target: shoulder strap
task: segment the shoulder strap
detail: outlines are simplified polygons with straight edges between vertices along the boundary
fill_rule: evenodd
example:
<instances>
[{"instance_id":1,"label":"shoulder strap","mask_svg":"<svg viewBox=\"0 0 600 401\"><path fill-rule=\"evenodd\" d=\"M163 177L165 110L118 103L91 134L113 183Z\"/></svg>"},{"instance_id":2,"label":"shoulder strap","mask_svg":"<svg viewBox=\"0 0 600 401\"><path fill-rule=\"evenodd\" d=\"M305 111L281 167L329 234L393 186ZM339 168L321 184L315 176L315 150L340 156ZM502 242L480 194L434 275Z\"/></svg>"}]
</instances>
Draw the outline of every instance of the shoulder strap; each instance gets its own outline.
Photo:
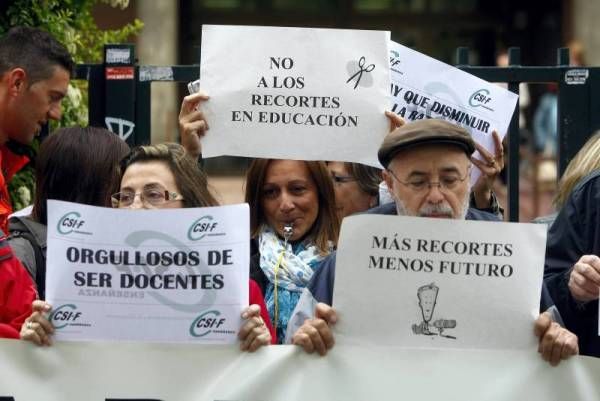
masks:
<instances>
[{"instance_id":1,"label":"shoulder strap","mask_svg":"<svg viewBox=\"0 0 600 401\"><path fill-rule=\"evenodd\" d=\"M29 230L27 226L23 224L19 224L16 228L11 227L10 233L8 238L24 238L30 243L33 249L36 267L35 271L35 279L40 299L45 299L45 279L46 255L44 251L34 235Z\"/></svg>"}]
</instances>

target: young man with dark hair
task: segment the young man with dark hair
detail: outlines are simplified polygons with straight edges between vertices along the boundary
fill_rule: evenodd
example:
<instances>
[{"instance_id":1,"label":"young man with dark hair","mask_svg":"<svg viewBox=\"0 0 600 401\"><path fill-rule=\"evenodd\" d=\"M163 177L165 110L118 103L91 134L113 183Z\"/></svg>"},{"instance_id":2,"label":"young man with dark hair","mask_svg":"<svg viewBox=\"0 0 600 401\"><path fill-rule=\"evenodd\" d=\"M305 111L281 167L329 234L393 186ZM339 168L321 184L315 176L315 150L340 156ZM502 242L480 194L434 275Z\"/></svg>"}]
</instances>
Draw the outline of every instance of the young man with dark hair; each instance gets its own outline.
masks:
<instances>
[{"instance_id":1,"label":"young man with dark hair","mask_svg":"<svg viewBox=\"0 0 600 401\"><path fill-rule=\"evenodd\" d=\"M45 31L36 28L22 27L14 27L0 41L0 145L3 145L10 139L23 144L30 144L34 137L50 119L59 120L61 116L61 102L66 94L71 74L74 68L74 63L66 48ZM7 233L7 219L12 209L10 203L6 184L15 173L27 163L26 158L12 154L6 147L2 146L1 153L2 158L1 162L2 172L0 176L0 229Z\"/></svg>"},{"instance_id":2,"label":"young man with dark hair","mask_svg":"<svg viewBox=\"0 0 600 401\"><path fill-rule=\"evenodd\" d=\"M14 27L0 41L0 177L0 337L19 338L19 333L24 320L31 313L32 303L37 297L35 286L22 264L13 254L6 240L8 214L12 211L6 183L14 174L27 163L27 158L11 153L5 145L7 141L12 140L27 145L50 119L58 120L61 116L61 101L65 97L74 64L66 48L57 41L48 33L36 28Z\"/></svg>"}]
</instances>

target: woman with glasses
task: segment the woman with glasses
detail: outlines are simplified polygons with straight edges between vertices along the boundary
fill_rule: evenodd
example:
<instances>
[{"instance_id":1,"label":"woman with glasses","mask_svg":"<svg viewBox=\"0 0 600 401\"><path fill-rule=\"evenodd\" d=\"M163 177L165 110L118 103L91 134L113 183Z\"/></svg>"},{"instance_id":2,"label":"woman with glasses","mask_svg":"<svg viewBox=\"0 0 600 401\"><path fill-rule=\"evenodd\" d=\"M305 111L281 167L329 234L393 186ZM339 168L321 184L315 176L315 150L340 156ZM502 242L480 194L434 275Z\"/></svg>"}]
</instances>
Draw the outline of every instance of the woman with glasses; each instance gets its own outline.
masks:
<instances>
[{"instance_id":1,"label":"woman with glasses","mask_svg":"<svg viewBox=\"0 0 600 401\"><path fill-rule=\"evenodd\" d=\"M331 161L326 164L334 184L336 207L340 220L347 216L357 213L365 211L378 205L379 201L380 184L382 181L381 169L357 163L338 162Z\"/></svg>"},{"instance_id":2,"label":"woman with glasses","mask_svg":"<svg viewBox=\"0 0 600 401\"><path fill-rule=\"evenodd\" d=\"M122 177L120 191L112 196L113 207L139 209L196 207L217 206L217 202L207 189L207 177L198 167L195 160L187 155L183 147L177 144L163 144L137 147L127 156L121 162ZM242 350L253 351L264 345L271 343L275 338L261 291L257 283L250 279L249 301L250 305L241 315L246 321L240 330L239 337L241 342L240 346Z\"/></svg>"},{"instance_id":3,"label":"woman with glasses","mask_svg":"<svg viewBox=\"0 0 600 401\"><path fill-rule=\"evenodd\" d=\"M194 160L187 156L182 146L172 143L136 147L121 162L122 179L119 192L112 195L111 199L113 207L141 209L139 208L172 208L218 206L217 202L208 190L206 175L199 169Z\"/></svg>"},{"instance_id":4,"label":"woman with glasses","mask_svg":"<svg viewBox=\"0 0 600 401\"><path fill-rule=\"evenodd\" d=\"M42 345L49 345L50 340L47 334L53 332L50 323L43 317L43 313L49 311L50 306L43 301L45 294L47 215L47 199L53 199L98 206L110 206L111 194L119 188L120 176L118 168L119 160L129 152L129 146L115 134L105 129L92 127L72 127L58 129L42 142L36 160L36 191L31 215L24 217L12 217L9 221L9 242L17 257L23 262L36 284L40 300L33 302L33 312L26 320L21 329L21 338Z\"/></svg>"}]
</instances>

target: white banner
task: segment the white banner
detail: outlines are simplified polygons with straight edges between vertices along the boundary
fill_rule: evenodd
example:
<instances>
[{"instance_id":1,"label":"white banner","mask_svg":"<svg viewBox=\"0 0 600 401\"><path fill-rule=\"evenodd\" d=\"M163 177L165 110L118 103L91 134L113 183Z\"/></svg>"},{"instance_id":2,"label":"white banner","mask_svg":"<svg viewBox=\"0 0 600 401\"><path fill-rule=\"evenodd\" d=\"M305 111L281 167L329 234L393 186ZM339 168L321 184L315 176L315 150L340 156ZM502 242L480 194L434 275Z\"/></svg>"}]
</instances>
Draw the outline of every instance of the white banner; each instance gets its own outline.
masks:
<instances>
[{"instance_id":1,"label":"white banner","mask_svg":"<svg viewBox=\"0 0 600 401\"><path fill-rule=\"evenodd\" d=\"M375 215L358 215L344 219L338 247L333 303L339 314L339 321L336 325L336 341L342 344L391 346L490 349L537 349L537 340L533 332L533 322L538 315L544 263L546 228L541 225Z\"/></svg>"},{"instance_id":2,"label":"white banner","mask_svg":"<svg viewBox=\"0 0 600 401\"><path fill-rule=\"evenodd\" d=\"M211 98L201 106L211 129L203 139L203 157L226 155L287 159L347 161L378 165L376 156L378 148L389 129L389 122L383 113L390 108L390 81L388 51L389 32L327 29L204 25L202 32L201 65L200 73L201 87Z\"/></svg>"},{"instance_id":3,"label":"white banner","mask_svg":"<svg viewBox=\"0 0 600 401\"><path fill-rule=\"evenodd\" d=\"M111 209L51 200L48 204L48 241L46 291L47 301L54 306L50 318L56 329L54 339L59 340L133 340L179 342L234 343L241 323L241 312L248 304L249 228L249 213L247 204L218 207L148 210Z\"/></svg>"},{"instance_id":4,"label":"white banner","mask_svg":"<svg viewBox=\"0 0 600 401\"><path fill-rule=\"evenodd\" d=\"M490 153L495 154L495 147L491 131L496 130L502 140L507 132L518 99L517 95L497 85L486 81L390 40L391 93L393 98L392 111L401 116L408 122L428 118L441 118L466 128L477 142L484 146ZM480 174L478 169L472 169L475 179Z\"/></svg>"},{"instance_id":5,"label":"white banner","mask_svg":"<svg viewBox=\"0 0 600 401\"><path fill-rule=\"evenodd\" d=\"M396 348L362 348L336 345L326 357L308 355L295 346L268 346L253 354L241 353L235 346L214 346L111 343L61 343L49 348L13 340L0 340L0 396L10 396L15 401L93 401L116 400L208 401L223 400L252 401L336 400L351 401L406 399L424 401L510 401L519 400L538 401L561 400L597 401L600 390L600 359L586 357L574 357L555 368L551 367L534 351L421 350Z\"/></svg>"}]
</instances>

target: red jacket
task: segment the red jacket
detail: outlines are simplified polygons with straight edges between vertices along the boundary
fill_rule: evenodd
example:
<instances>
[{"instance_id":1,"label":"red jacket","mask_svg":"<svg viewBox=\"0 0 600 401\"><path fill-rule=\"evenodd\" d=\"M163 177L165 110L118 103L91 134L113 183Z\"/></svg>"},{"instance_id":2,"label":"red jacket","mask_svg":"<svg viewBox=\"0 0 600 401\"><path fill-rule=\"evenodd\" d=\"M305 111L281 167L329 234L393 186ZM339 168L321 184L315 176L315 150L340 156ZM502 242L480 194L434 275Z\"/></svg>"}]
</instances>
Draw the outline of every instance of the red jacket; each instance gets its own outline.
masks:
<instances>
[{"instance_id":1,"label":"red jacket","mask_svg":"<svg viewBox=\"0 0 600 401\"><path fill-rule=\"evenodd\" d=\"M26 156L18 155L10 151L6 145L2 145L0 148L0 165L1 169L0 180L0 228L4 233L8 233L8 217L12 212L12 207L8 189L8 183L15 174L27 164L29 160Z\"/></svg>"},{"instance_id":2,"label":"red jacket","mask_svg":"<svg viewBox=\"0 0 600 401\"><path fill-rule=\"evenodd\" d=\"M19 260L13 254L9 246L3 233L1 233L0 242L0 338L19 338L21 327L24 321L32 312L32 303L37 297L37 293L33 282L28 273Z\"/></svg>"},{"instance_id":3,"label":"red jacket","mask_svg":"<svg viewBox=\"0 0 600 401\"><path fill-rule=\"evenodd\" d=\"M276 344L276 337L275 332L272 326L267 308L264 301L264 297L258 285L254 280L250 279L249 286L249 305L255 304L259 305L261 310L261 316L271 335L271 344Z\"/></svg>"}]
</instances>

